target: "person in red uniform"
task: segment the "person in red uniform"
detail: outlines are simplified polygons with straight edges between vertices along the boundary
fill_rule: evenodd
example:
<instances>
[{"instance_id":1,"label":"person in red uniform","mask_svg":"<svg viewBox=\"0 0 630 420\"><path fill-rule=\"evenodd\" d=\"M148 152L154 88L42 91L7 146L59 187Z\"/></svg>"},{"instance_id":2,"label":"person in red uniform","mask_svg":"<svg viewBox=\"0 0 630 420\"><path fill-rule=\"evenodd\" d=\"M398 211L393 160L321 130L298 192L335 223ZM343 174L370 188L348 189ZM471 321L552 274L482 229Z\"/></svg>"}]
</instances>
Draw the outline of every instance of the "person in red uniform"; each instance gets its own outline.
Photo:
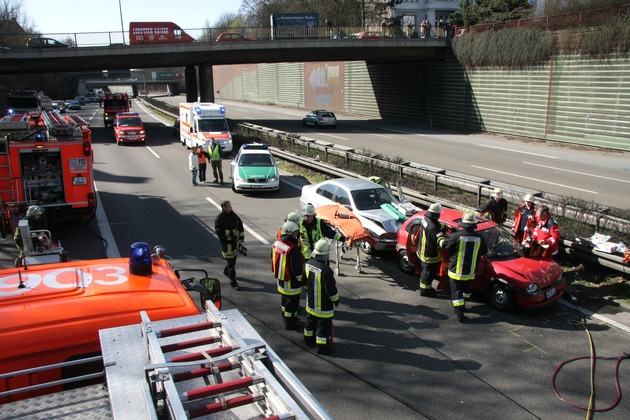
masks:
<instances>
[{"instance_id":1,"label":"person in red uniform","mask_svg":"<svg viewBox=\"0 0 630 420\"><path fill-rule=\"evenodd\" d=\"M524 201L517 209L514 216L514 223L512 228L515 238L519 243L523 241L526 232L531 231L535 222L536 206L534 202L534 198L532 194L525 194Z\"/></svg>"},{"instance_id":2,"label":"person in red uniform","mask_svg":"<svg viewBox=\"0 0 630 420\"><path fill-rule=\"evenodd\" d=\"M536 223L532 233L526 237L523 243L526 246L539 245L542 249L540 256L541 259L546 260L552 260L554 256L558 254L559 248L560 232L557 224L553 218L551 218L548 206L544 205L537 209L536 216Z\"/></svg>"}]
</instances>

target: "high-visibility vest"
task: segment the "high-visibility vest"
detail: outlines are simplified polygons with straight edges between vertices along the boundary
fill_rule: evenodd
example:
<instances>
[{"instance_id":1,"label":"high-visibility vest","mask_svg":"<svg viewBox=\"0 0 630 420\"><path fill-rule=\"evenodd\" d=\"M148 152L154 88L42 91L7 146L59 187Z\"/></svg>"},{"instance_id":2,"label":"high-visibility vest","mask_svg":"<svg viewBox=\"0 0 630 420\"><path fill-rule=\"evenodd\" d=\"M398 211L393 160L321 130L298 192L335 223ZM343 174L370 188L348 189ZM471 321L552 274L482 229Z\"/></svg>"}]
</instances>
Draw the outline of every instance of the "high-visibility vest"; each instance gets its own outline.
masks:
<instances>
[{"instance_id":1,"label":"high-visibility vest","mask_svg":"<svg viewBox=\"0 0 630 420\"><path fill-rule=\"evenodd\" d=\"M211 161L220 161L221 159L221 149L219 145L215 143L214 145L211 145L210 150L210 157Z\"/></svg>"},{"instance_id":2,"label":"high-visibility vest","mask_svg":"<svg viewBox=\"0 0 630 420\"><path fill-rule=\"evenodd\" d=\"M206 164L207 162L206 156L203 152L199 154L198 155L198 162L201 166L201 164Z\"/></svg>"},{"instance_id":3,"label":"high-visibility vest","mask_svg":"<svg viewBox=\"0 0 630 420\"><path fill-rule=\"evenodd\" d=\"M481 247L481 238L476 236L460 236L458 242L457 254L456 257L451 257L448 274L451 279L462 281L467 281L474 280Z\"/></svg>"}]
</instances>

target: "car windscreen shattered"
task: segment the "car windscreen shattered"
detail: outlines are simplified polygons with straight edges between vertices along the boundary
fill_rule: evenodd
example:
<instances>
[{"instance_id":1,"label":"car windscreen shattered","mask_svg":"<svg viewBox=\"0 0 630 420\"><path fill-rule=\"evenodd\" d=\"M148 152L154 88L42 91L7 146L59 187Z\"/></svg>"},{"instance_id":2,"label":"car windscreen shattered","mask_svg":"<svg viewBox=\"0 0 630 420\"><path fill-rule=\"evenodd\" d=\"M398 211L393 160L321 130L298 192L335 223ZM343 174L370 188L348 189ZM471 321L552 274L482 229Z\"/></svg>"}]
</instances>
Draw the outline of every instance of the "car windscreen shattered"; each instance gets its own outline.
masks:
<instances>
[{"instance_id":1,"label":"car windscreen shattered","mask_svg":"<svg viewBox=\"0 0 630 420\"><path fill-rule=\"evenodd\" d=\"M398 203L398 199L393 196L390 191L384 188L374 188L370 189L353 191L351 193L357 210L373 210L380 209L383 204L387 204Z\"/></svg>"},{"instance_id":2,"label":"car windscreen shattered","mask_svg":"<svg viewBox=\"0 0 630 420\"><path fill-rule=\"evenodd\" d=\"M483 230L479 232L484 238L487 244L488 250L487 256L494 259L503 259L511 257L515 257L519 255L518 248L519 250L519 245L512 235L505 228L495 227Z\"/></svg>"}]
</instances>

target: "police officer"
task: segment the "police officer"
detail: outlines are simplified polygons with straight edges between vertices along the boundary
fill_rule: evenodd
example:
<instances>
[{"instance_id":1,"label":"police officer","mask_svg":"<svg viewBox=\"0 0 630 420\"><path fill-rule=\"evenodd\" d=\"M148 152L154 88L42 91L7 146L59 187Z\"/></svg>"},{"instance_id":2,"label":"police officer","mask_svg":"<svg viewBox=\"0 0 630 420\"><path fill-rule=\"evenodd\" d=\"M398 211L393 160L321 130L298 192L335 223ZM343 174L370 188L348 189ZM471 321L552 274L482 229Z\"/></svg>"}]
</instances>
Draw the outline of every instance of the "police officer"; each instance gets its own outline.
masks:
<instances>
[{"instance_id":1,"label":"police officer","mask_svg":"<svg viewBox=\"0 0 630 420\"><path fill-rule=\"evenodd\" d=\"M345 236L320 219L316 217L315 208L310 202L303 207L303 218L300 224L300 234L302 245L302 253L305 260L310 258L312 252L313 252L315 243L320 239L327 238L343 242L346 240Z\"/></svg>"},{"instance_id":2,"label":"police officer","mask_svg":"<svg viewBox=\"0 0 630 420\"><path fill-rule=\"evenodd\" d=\"M315 345L318 354L333 354L331 338L332 332L332 322L334 315L334 310L339 304L339 296L333 270L328 266L329 256L329 241L321 238L315 245L312 254L312 258L307 261L305 267L305 274L307 281L307 297L306 301L307 323L304 329L304 339L307 346Z\"/></svg>"},{"instance_id":3,"label":"police officer","mask_svg":"<svg viewBox=\"0 0 630 420\"><path fill-rule=\"evenodd\" d=\"M466 300L471 296L471 283L474 279L477 266L480 260L481 256L487 254L487 246L483 237L475 231L477 220L473 212L465 212L459 224L463 230L452 233L442 244L443 248L447 250L449 257L449 265L448 272L450 283L452 304L454 308L457 319L461 322L467 322L468 320L464 313Z\"/></svg>"},{"instance_id":4,"label":"police officer","mask_svg":"<svg viewBox=\"0 0 630 420\"><path fill-rule=\"evenodd\" d=\"M417 254L420 261L421 268L420 283L419 287L421 296L435 296L435 291L432 286L432 280L435 278L441 263L440 249L445 238L446 228L439 220L442 208L440 203L434 203L429 208L421 222L418 232L418 249Z\"/></svg>"},{"instance_id":5,"label":"police officer","mask_svg":"<svg viewBox=\"0 0 630 420\"><path fill-rule=\"evenodd\" d=\"M239 244L244 241L244 226L239 216L233 212L231 202L227 200L221 202L221 211L215 219L215 230L221 245L221 253L227 264L224 269L224 274L229 277L231 287L237 290L241 290L236 280L236 275L235 266L238 253Z\"/></svg>"},{"instance_id":6,"label":"police officer","mask_svg":"<svg viewBox=\"0 0 630 420\"><path fill-rule=\"evenodd\" d=\"M213 183L219 183L217 182L223 183L222 160L222 154L223 152L219 142L214 139L212 139L209 149L209 154L214 178Z\"/></svg>"},{"instance_id":7,"label":"police officer","mask_svg":"<svg viewBox=\"0 0 630 420\"><path fill-rule=\"evenodd\" d=\"M303 327L298 318L300 295L303 286L302 279L304 263L298 242L299 232L299 227L295 222L287 221L282 225L282 236L273 244L271 257L272 261L272 270L277 281L277 289L281 296L281 306L284 323L286 330L296 330Z\"/></svg>"}]
</instances>

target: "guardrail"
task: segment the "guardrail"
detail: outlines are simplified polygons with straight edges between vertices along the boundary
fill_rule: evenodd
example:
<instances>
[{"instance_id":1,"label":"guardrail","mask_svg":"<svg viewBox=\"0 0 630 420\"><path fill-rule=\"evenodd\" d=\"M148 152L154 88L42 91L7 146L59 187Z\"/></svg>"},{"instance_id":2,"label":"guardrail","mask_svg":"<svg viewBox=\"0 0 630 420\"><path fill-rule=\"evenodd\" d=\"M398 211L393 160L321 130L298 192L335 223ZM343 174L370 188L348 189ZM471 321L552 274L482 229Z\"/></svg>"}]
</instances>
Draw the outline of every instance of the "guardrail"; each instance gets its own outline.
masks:
<instances>
[{"instance_id":1,"label":"guardrail","mask_svg":"<svg viewBox=\"0 0 630 420\"><path fill-rule=\"evenodd\" d=\"M252 139L271 144L273 154L287 161L334 176L341 177L368 178L356 173L328 163L330 155L340 158L347 164L354 161L376 168L377 167L397 171L401 177L416 177L430 180L439 184L454 187L477 194L477 209L483 197L487 197L496 186L504 188L504 195L519 203L525 193L530 193L530 189L515 190L513 186L507 186L491 180L475 178L465 174L450 172L443 169L408 161L396 162L381 156L371 156L368 152L273 129L248 123L233 123L233 137L241 136L245 142ZM630 273L630 266L622 264L622 257L588 248L578 243L563 239L565 250L568 254L592 263L607 267L623 273ZM422 192L399 186L400 193L420 206L426 207L437 201L441 202L444 206L464 210L477 210ZM576 208L570 209L563 207L562 215L566 217L577 216L583 222L585 215L596 226L605 223L623 228L625 232L630 231L630 221L616 218L600 213L584 215ZM158 100L150 106L175 118L179 116L155 105L163 105ZM308 150L306 158L295 152L297 148ZM319 152L319 160L309 156L313 150ZM551 196L551 194L540 191L537 194L539 198ZM559 207L550 206L556 214ZM276 143L284 146L273 147Z\"/></svg>"}]
</instances>

